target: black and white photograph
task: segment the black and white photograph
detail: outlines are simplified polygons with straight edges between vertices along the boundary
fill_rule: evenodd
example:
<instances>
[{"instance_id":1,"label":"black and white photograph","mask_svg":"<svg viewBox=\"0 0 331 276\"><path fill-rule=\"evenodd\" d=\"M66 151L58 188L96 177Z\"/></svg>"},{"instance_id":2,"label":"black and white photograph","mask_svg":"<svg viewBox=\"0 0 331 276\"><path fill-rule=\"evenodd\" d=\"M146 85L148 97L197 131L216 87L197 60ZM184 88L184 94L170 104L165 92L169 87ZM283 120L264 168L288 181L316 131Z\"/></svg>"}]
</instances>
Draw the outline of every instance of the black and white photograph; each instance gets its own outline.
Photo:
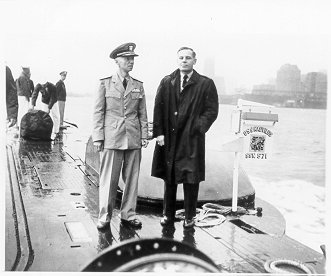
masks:
<instances>
[{"instance_id":1,"label":"black and white photograph","mask_svg":"<svg viewBox=\"0 0 331 276\"><path fill-rule=\"evenodd\" d=\"M240 0L135 0L120 1L110 0L0 0L1 34L0 56L3 93L1 153L1 207L2 225L0 235L2 243L1 272L54 272L205 273L256 275L327 275L328 230L328 150L330 135L328 76L331 44L330 5L327 1L297 0L290 1Z\"/></svg>"}]
</instances>

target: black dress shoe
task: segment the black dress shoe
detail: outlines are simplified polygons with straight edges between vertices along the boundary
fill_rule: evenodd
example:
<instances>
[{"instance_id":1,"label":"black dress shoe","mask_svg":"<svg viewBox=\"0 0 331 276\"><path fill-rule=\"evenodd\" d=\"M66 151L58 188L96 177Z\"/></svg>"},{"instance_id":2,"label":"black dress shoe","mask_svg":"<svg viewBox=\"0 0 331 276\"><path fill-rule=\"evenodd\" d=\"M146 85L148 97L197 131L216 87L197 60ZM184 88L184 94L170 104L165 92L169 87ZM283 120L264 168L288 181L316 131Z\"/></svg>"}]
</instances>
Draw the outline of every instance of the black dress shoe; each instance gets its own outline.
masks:
<instances>
[{"instance_id":1,"label":"black dress shoe","mask_svg":"<svg viewBox=\"0 0 331 276\"><path fill-rule=\"evenodd\" d=\"M187 229L187 228L191 228L194 227L195 223L194 219L185 219L184 222L183 227Z\"/></svg>"},{"instance_id":2,"label":"black dress shoe","mask_svg":"<svg viewBox=\"0 0 331 276\"><path fill-rule=\"evenodd\" d=\"M137 219L129 220L121 219L121 223L124 225L130 226L135 228L139 228L142 227L142 223Z\"/></svg>"}]
</instances>

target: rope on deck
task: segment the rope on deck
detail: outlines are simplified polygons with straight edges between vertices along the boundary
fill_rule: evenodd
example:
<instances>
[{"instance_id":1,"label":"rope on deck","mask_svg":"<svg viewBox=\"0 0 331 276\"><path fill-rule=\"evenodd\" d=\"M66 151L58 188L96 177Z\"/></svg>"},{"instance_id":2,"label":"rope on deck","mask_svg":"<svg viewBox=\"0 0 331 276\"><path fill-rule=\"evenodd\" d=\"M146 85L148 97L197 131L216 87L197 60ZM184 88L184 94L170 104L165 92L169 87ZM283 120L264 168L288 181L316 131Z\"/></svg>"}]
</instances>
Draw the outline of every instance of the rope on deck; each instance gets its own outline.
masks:
<instances>
[{"instance_id":1,"label":"rope on deck","mask_svg":"<svg viewBox=\"0 0 331 276\"><path fill-rule=\"evenodd\" d=\"M226 215L232 212L232 207L220 205L220 204L211 203L207 203L202 206L202 210L201 208L197 208L196 211L197 214L195 218L195 225L199 227L208 227L218 225L222 223L226 220L225 215ZM251 212L253 210L246 210L245 208L238 206L237 209L237 214L253 214L257 213ZM182 220L185 219L185 209L181 209L176 211L176 217Z\"/></svg>"},{"instance_id":2,"label":"rope on deck","mask_svg":"<svg viewBox=\"0 0 331 276\"><path fill-rule=\"evenodd\" d=\"M316 271L311 266L295 260L281 259L272 259L265 262L264 267L266 271L270 273L285 274L294 274L293 269L294 268L300 269L300 270L304 272L304 274L311 275L315 275ZM285 266L292 267L292 271L280 268L278 267L280 266Z\"/></svg>"}]
</instances>

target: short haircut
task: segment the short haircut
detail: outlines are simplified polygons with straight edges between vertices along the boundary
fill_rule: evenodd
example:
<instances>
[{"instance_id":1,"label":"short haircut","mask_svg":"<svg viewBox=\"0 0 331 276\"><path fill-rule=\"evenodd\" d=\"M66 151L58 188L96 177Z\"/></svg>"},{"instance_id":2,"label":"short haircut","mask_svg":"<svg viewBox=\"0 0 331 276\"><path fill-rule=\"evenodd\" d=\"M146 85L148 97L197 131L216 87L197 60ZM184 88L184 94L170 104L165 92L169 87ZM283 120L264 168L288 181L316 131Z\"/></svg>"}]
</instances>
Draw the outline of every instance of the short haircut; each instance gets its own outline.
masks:
<instances>
[{"instance_id":1,"label":"short haircut","mask_svg":"<svg viewBox=\"0 0 331 276\"><path fill-rule=\"evenodd\" d=\"M186 47L181 47L177 52L177 53L183 50L188 50L192 51L193 55L193 58L196 58L196 53L195 52L192 48Z\"/></svg>"}]
</instances>

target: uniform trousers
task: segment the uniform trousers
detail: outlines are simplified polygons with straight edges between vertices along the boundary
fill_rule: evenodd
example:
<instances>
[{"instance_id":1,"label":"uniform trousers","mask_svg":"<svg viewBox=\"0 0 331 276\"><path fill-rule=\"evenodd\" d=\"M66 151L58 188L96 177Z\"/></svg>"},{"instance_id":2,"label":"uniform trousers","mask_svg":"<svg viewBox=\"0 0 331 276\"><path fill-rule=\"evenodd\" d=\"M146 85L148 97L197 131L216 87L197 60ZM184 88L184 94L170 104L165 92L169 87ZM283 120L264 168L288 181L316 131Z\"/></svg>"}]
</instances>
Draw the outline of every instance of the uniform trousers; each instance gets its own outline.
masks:
<instances>
[{"instance_id":1,"label":"uniform trousers","mask_svg":"<svg viewBox=\"0 0 331 276\"><path fill-rule=\"evenodd\" d=\"M193 219L196 215L196 211L198 196L199 187L199 183L183 183L184 196L184 200L185 220L189 220ZM163 215L164 215L172 219L175 219L176 205L177 184L173 182L174 183L169 183L165 182L164 187L164 194L163 211Z\"/></svg>"},{"instance_id":2,"label":"uniform trousers","mask_svg":"<svg viewBox=\"0 0 331 276\"><path fill-rule=\"evenodd\" d=\"M60 125L59 116L59 109L57 101L53 106L51 110L50 111L50 115L52 119L53 123L53 126L52 133L55 134L59 132ZM48 110L48 104L42 103L41 104L41 110L45 111L46 113Z\"/></svg>"},{"instance_id":3,"label":"uniform trousers","mask_svg":"<svg viewBox=\"0 0 331 276\"><path fill-rule=\"evenodd\" d=\"M122 200L120 210L120 215L122 219L131 220L135 218L136 213L135 213L137 201L138 189L138 181L140 168L141 154L141 149L123 150L105 149L100 153L99 190L99 214L98 218L99 222L103 223L110 222L116 199L118 185L120 173L122 172L122 178L125 185L124 186Z\"/></svg>"},{"instance_id":4,"label":"uniform trousers","mask_svg":"<svg viewBox=\"0 0 331 276\"><path fill-rule=\"evenodd\" d=\"M59 110L60 120L60 126L63 126L64 115L65 105L65 101L58 101Z\"/></svg>"},{"instance_id":5,"label":"uniform trousers","mask_svg":"<svg viewBox=\"0 0 331 276\"><path fill-rule=\"evenodd\" d=\"M29 98L28 98L25 96L18 96L18 110L17 125L20 126L21 120L23 116L27 113L30 107L29 104Z\"/></svg>"}]
</instances>

